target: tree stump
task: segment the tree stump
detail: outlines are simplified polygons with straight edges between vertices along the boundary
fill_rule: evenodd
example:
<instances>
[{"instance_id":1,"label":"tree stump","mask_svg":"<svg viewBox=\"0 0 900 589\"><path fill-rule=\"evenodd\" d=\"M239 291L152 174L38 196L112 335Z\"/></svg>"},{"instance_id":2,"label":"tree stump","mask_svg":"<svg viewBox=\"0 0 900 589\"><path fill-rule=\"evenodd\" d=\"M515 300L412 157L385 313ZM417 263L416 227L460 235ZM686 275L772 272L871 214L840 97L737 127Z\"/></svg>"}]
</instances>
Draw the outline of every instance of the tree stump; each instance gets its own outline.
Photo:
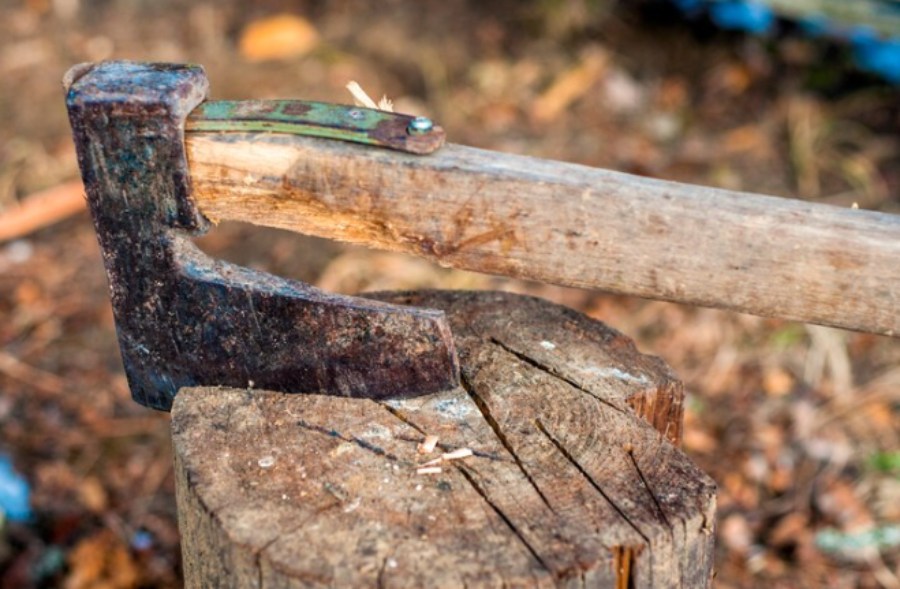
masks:
<instances>
[{"instance_id":1,"label":"tree stump","mask_svg":"<svg viewBox=\"0 0 900 589\"><path fill-rule=\"evenodd\" d=\"M382 300L446 310L460 354L463 387L443 393L399 401L380 402L321 395L289 395L253 390L202 388L181 390L172 412L178 504L186 587L707 587L713 563L714 483L677 449L681 431L683 389L660 359L640 354L627 336L569 309L534 298L493 292L381 293ZM440 473L425 474L417 468L428 460L460 448L471 448L473 456L439 463ZM435 452L423 455L416 450L427 434L440 438Z\"/></svg>"}]
</instances>

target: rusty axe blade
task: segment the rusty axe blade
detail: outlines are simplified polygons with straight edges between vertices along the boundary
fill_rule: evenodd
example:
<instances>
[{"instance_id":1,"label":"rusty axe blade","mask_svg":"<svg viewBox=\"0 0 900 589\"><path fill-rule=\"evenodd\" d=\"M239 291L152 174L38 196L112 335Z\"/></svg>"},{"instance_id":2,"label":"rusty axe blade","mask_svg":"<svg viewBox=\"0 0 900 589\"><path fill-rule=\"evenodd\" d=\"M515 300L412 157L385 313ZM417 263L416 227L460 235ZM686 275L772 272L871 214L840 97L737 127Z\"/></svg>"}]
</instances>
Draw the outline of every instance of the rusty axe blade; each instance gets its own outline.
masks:
<instances>
[{"instance_id":1,"label":"rusty axe blade","mask_svg":"<svg viewBox=\"0 0 900 589\"><path fill-rule=\"evenodd\" d=\"M190 179L183 145L185 117L206 97L208 86L202 67L110 62L75 67L65 76L66 99L85 188L107 272L122 357L134 400L156 409L167 410L180 387L197 385L250 386L295 393L327 393L370 398L399 397L433 392L457 385L458 363L449 325L442 311L390 305L371 300L325 293L311 286L209 258L190 240L209 226L191 199Z\"/></svg>"}]
</instances>

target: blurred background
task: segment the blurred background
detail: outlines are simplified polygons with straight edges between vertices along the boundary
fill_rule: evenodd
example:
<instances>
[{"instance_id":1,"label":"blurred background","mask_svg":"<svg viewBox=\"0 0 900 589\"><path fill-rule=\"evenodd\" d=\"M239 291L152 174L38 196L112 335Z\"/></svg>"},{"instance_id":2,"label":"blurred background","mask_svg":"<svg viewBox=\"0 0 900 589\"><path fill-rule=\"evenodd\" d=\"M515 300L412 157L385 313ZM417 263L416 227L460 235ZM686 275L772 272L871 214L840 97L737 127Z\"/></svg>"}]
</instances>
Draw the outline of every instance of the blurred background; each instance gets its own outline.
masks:
<instances>
[{"instance_id":1,"label":"blurred background","mask_svg":"<svg viewBox=\"0 0 900 589\"><path fill-rule=\"evenodd\" d=\"M360 1L0 0L0 587L128 588L181 586L168 416L133 404L122 372L102 262L84 203L59 80L72 64L111 58L202 63L207 69L214 98L300 98L350 103L345 83L356 79L375 99L387 94L398 111L431 116L445 127L452 142L603 167L642 175L900 213L900 3L889 0L762 2L679 0L384 1ZM216 256L342 292L429 287L510 290L544 296L611 324L672 365L688 387L684 450L718 482L717 587L900 587L900 340L761 318L444 270L423 261L241 225L222 225L201 240L201 247Z\"/></svg>"}]
</instances>

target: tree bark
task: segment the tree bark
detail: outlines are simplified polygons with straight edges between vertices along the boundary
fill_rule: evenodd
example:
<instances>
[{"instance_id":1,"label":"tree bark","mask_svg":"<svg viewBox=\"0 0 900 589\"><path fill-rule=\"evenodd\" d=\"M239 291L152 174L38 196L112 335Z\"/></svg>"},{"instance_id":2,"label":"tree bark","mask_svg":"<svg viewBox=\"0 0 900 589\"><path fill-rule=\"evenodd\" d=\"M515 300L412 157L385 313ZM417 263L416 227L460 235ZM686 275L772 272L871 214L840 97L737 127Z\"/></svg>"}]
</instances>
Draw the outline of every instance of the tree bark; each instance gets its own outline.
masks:
<instances>
[{"instance_id":1,"label":"tree bark","mask_svg":"<svg viewBox=\"0 0 900 589\"><path fill-rule=\"evenodd\" d=\"M173 414L178 504L186 587L684 587L708 586L713 560L715 485L676 448L681 434L683 388L660 359L640 354L627 337L574 311L537 299L501 293L413 292L376 295L383 300L446 310L460 354L463 387L399 402L215 388L184 389L176 397ZM474 455L438 463L439 473L418 470L425 461L467 447ZM420 454L416 447L428 434L439 437L436 451Z\"/></svg>"}]
</instances>

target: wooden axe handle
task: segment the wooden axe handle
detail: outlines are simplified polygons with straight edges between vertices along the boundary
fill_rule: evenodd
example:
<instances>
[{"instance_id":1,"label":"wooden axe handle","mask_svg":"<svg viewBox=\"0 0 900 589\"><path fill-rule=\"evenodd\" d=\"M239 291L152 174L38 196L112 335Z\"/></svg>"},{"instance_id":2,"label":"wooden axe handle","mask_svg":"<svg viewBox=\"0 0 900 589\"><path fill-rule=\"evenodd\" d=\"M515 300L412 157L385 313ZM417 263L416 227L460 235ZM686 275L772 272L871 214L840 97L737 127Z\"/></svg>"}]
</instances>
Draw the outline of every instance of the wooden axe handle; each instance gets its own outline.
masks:
<instances>
[{"instance_id":1,"label":"wooden axe handle","mask_svg":"<svg viewBox=\"0 0 900 589\"><path fill-rule=\"evenodd\" d=\"M900 334L900 216L650 179L572 164L449 145L429 156L415 156L341 142L278 134L223 134L192 132L185 137L194 194L201 211L213 221L236 220L422 256L444 266L834 326L895 336Z\"/></svg>"}]
</instances>

